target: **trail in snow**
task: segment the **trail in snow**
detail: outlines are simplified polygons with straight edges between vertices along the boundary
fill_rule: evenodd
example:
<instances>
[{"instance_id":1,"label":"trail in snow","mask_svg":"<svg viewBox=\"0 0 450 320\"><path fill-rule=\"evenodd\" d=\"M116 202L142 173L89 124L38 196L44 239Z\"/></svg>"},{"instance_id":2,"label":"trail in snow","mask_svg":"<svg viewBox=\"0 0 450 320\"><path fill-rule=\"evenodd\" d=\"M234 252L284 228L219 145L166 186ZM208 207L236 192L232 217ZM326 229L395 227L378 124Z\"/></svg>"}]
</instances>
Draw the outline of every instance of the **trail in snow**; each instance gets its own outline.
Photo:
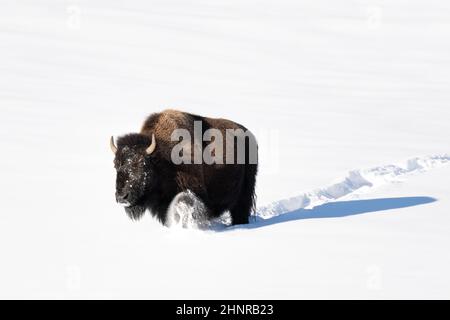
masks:
<instances>
[{"instance_id":1,"label":"trail in snow","mask_svg":"<svg viewBox=\"0 0 450 320\"><path fill-rule=\"evenodd\" d=\"M376 167L368 169L350 171L344 178L327 187L304 193L297 196L274 202L266 206L259 207L255 215L256 219L267 219L300 209L311 208L327 203L333 202L347 196L366 193L375 188L388 183L399 182L410 175L422 172L450 163L450 154L412 158L403 163ZM172 228L177 227L192 229L210 229L218 231L222 230L228 226L231 222L228 212L214 221L208 221L201 217L204 211L201 201L196 198L191 192L181 193L173 200L168 212L168 221L167 225Z\"/></svg>"},{"instance_id":2,"label":"trail in snow","mask_svg":"<svg viewBox=\"0 0 450 320\"><path fill-rule=\"evenodd\" d=\"M329 186L309 192L301 194L297 196L277 201L265 206L259 207L256 213L256 217L266 219L299 209L310 208L326 203L335 201L352 194L367 192L372 189L388 183L397 182L401 181L406 177L415 173L424 172L437 167L450 163L450 154L412 158L401 164L394 164L367 169L350 171L346 177Z\"/></svg>"}]
</instances>

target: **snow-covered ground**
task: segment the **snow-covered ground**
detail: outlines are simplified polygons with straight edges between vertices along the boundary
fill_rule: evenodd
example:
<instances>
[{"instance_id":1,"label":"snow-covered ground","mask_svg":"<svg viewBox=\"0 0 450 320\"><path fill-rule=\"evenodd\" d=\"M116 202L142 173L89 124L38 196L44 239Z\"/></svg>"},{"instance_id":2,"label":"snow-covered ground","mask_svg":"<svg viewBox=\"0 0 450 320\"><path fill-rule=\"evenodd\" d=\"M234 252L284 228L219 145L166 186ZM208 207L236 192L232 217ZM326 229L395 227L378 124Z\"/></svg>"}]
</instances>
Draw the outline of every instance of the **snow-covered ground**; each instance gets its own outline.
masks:
<instances>
[{"instance_id":1,"label":"snow-covered ground","mask_svg":"<svg viewBox=\"0 0 450 320\"><path fill-rule=\"evenodd\" d=\"M339 2L328 0L187 0L20 0L2 0L0 4L0 298L433 298L450 298L450 155L450 5L448 1L359 0ZM259 138L262 164L258 179L258 218L248 226L201 231L164 228L148 216L139 222L132 222L114 201L115 175L108 143L109 136L138 131L146 115L170 107L209 116L231 118L253 130Z\"/></svg>"}]
</instances>

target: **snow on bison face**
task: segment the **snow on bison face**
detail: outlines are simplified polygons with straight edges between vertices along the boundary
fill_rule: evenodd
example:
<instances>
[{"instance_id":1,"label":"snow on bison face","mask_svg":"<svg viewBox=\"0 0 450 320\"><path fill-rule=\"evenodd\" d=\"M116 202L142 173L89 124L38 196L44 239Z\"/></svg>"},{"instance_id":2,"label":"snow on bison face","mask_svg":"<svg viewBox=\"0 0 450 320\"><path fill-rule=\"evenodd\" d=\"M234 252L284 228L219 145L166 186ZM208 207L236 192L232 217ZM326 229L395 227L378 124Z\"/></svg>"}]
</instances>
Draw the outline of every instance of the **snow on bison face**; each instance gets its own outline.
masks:
<instances>
[{"instance_id":1,"label":"snow on bison face","mask_svg":"<svg viewBox=\"0 0 450 320\"><path fill-rule=\"evenodd\" d=\"M115 146L113 138L111 138L111 148L115 155L114 164L117 173L116 180L116 201L120 204L124 206L126 212L131 219L139 219L144 213L146 209L145 202L145 195L149 190L153 172L148 156L153 152L156 146L156 142L153 135L151 146L143 146L139 144L135 145L125 145L117 147Z\"/></svg>"}]
</instances>

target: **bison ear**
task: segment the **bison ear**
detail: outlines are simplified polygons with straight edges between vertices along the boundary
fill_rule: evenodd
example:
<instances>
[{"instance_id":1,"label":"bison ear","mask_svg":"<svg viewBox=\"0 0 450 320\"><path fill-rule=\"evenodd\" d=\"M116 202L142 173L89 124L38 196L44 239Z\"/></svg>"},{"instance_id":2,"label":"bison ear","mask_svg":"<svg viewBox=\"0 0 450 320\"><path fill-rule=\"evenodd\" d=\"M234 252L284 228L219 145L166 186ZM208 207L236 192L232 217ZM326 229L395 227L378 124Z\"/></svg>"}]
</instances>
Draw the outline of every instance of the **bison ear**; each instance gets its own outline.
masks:
<instances>
[{"instance_id":1,"label":"bison ear","mask_svg":"<svg viewBox=\"0 0 450 320\"><path fill-rule=\"evenodd\" d=\"M114 142L114 140L113 136L111 136L110 141L110 147L113 153L116 154L117 152L117 148Z\"/></svg>"},{"instance_id":2,"label":"bison ear","mask_svg":"<svg viewBox=\"0 0 450 320\"><path fill-rule=\"evenodd\" d=\"M151 144L146 150L146 154L149 155L153 153L156 147L156 141L155 136L156 135L152 134L152 140Z\"/></svg>"}]
</instances>

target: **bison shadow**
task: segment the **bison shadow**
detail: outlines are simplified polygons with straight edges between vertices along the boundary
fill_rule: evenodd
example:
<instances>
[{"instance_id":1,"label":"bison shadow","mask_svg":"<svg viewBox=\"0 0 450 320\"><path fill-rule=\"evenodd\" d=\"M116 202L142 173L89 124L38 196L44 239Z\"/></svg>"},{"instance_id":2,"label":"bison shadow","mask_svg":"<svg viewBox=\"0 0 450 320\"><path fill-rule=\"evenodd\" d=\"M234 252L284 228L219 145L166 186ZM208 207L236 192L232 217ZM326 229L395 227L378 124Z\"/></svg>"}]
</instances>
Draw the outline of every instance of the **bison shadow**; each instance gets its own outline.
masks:
<instances>
[{"instance_id":1,"label":"bison shadow","mask_svg":"<svg viewBox=\"0 0 450 320\"><path fill-rule=\"evenodd\" d=\"M365 200L361 200L345 201L328 203L309 209L300 209L282 214L274 217L265 219L258 217L249 224L227 228L226 230L243 229L252 229L264 227L276 224L299 220L308 219L338 218L369 213L374 213L388 210L411 207L421 205L432 203L437 201L437 199L429 197L402 197L400 198L385 198Z\"/></svg>"}]
</instances>

